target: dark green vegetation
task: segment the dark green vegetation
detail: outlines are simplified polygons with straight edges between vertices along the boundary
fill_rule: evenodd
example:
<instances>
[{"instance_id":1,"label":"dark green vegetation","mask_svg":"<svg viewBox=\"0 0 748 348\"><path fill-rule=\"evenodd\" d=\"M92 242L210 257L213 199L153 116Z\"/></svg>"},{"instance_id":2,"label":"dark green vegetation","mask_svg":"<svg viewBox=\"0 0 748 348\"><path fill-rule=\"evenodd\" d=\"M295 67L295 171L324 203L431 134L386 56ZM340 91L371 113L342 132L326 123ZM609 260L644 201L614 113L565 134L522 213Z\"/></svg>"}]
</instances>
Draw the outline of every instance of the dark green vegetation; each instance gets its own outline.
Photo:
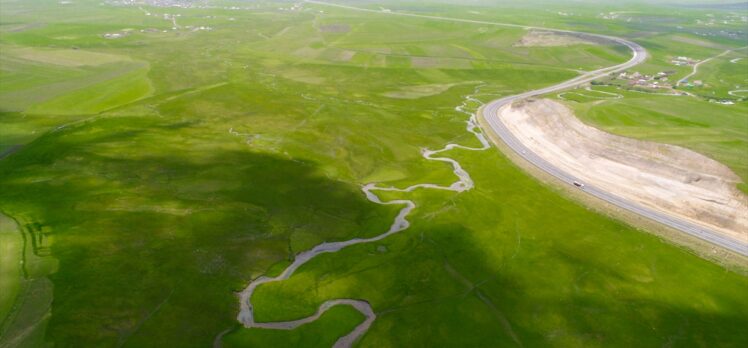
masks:
<instances>
[{"instance_id":1,"label":"dark green vegetation","mask_svg":"<svg viewBox=\"0 0 748 348\"><path fill-rule=\"evenodd\" d=\"M249 6L250 10L115 7L94 2L2 1L0 9L0 210L20 223L2 222L0 314L12 313L0 328L0 345L39 346L43 340L61 347L97 346L209 346L221 331L226 346L328 346L362 319L348 307L334 308L318 321L291 332L241 329L235 319L239 304L233 293L264 272L277 272L297 253L324 241L376 235L387 229L397 209L368 203L358 187L372 181L400 187L423 182L448 183L454 180L450 167L421 159L420 147L439 148L449 141L476 146L476 140L464 131L465 115L453 110L479 86L477 98L485 100L552 84L575 76L574 68L589 70L625 61L627 52L617 47L586 46L513 48L524 30L361 13L310 5L299 11L287 11L291 3L213 3L217 6ZM288 281L260 287L254 299L258 319L285 320L310 315L325 299L358 298L369 300L379 316L361 346L516 345L600 346L665 345L746 346L748 314L748 278L701 259L648 234L595 214L530 178L496 151L474 152L456 150L447 154L458 159L475 180L476 189L465 193L419 191L405 196L417 202L410 229L376 244L358 246L314 259ZM604 22L591 15L563 24L554 13L538 9L412 5L407 10L467 17L490 9L487 18L559 26ZM714 123L725 135L732 126L735 141L745 141L745 128ZM715 158L740 162L728 147L714 146ZM600 32L626 31L619 26L597 26ZM179 14L176 30L163 14ZM125 33L124 37L106 40L105 33ZM13 266L21 263L34 269L26 273ZM195 32L188 26L213 28ZM713 112L713 104L698 105ZM653 126L663 118L653 114ZM696 135L704 128L688 128Z\"/></svg>"},{"instance_id":2,"label":"dark green vegetation","mask_svg":"<svg viewBox=\"0 0 748 348\"><path fill-rule=\"evenodd\" d=\"M27 346L34 347L45 346L45 331L49 316L50 306L53 299L53 283L46 277L57 270L57 263L50 255L48 248L44 247L42 231L42 226L34 223L26 223L22 220L14 221L4 215L0 215L0 276L0 319L0 346L4 347Z\"/></svg>"}]
</instances>

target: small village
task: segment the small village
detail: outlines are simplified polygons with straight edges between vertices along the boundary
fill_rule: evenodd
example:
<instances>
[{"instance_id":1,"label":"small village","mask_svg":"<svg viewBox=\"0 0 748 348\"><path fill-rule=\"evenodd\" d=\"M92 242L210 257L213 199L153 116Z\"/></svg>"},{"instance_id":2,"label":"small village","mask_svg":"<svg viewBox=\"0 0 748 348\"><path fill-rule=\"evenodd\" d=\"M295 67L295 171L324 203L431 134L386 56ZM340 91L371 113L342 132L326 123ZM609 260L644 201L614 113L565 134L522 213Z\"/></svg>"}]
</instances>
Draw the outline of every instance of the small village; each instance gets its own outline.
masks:
<instances>
[{"instance_id":1,"label":"small village","mask_svg":"<svg viewBox=\"0 0 748 348\"><path fill-rule=\"evenodd\" d=\"M173 0L106 0L104 3L115 6L147 6L163 8L201 9L237 10L255 10L261 6L258 4L249 4L246 6L224 6L208 5L208 1L195 1Z\"/></svg>"},{"instance_id":2,"label":"small village","mask_svg":"<svg viewBox=\"0 0 748 348\"><path fill-rule=\"evenodd\" d=\"M665 71L661 71L651 75L642 73L637 71L633 72L627 71L611 76L611 80L625 80L628 87L636 87L648 89L663 89L672 90L681 87L701 87L705 86L702 80L689 81L686 77L679 80L674 80L672 76L678 73L674 70L669 70ZM677 56L670 59L670 63L676 66L683 67L683 66L696 67L702 61L684 56Z\"/></svg>"},{"instance_id":3,"label":"small village","mask_svg":"<svg viewBox=\"0 0 748 348\"><path fill-rule=\"evenodd\" d=\"M672 89L673 85L669 82L670 80L669 76L675 74L675 71L662 71L664 72L659 72L653 75L643 74L639 72L623 72L617 75L613 76L612 80L622 80L627 81L627 85L631 87L640 87L652 89Z\"/></svg>"},{"instance_id":4,"label":"small village","mask_svg":"<svg viewBox=\"0 0 748 348\"><path fill-rule=\"evenodd\" d=\"M700 61L688 57L682 56L677 56L679 57L674 57L671 61L671 63L677 66L692 66L698 63Z\"/></svg>"},{"instance_id":5,"label":"small village","mask_svg":"<svg viewBox=\"0 0 748 348\"><path fill-rule=\"evenodd\" d=\"M611 74L607 83L605 82L597 83L593 82L592 84L610 85L632 90L637 90L644 92L658 90L660 94L681 95L704 98L713 103L728 105L736 104L734 99L723 99L705 95L694 90L696 88L706 88L711 87L702 80L688 80L693 73L685 77L678 79L673 76L678 72L674 70L667 70L658 72L654 74L645 74L638 71L627 71ZM682 56L676 56L671 59L669 63L680 67L687 66L696 68L702 61L688 57ZM739 97L738 100L743 100L745 99L730 92L732 97ZM730 63L736 63L738 59L732 59Z\"/></svg>"},{"instance_id":6,"label":"small village","mask_svg":"<svg viewBox=\"0 0 748 348\"><path fill-rule=\"evenodd\" d=\"M143 12L145 16L152 16L161 18L171 23L171 27L170 30L174 31L182 29L192 32L213 30L213 28L209 26L195 26L189 25L183 26L178 24L177 19L183 15L179 14L172 14L166 13L160 14L154 13L139 6L138 8ZM106 39L119 39L130 35L133 29L124 29L118 32L111 32L102 34L101 36ZM139 33L167 33L169 30L153 28L139 29ZM171 2L167 1L162 4L171 4ZM211 18L211 15L204 18ZM234 18L229 18L229 20L234 20Z\"/></svg>"}]
</instances>

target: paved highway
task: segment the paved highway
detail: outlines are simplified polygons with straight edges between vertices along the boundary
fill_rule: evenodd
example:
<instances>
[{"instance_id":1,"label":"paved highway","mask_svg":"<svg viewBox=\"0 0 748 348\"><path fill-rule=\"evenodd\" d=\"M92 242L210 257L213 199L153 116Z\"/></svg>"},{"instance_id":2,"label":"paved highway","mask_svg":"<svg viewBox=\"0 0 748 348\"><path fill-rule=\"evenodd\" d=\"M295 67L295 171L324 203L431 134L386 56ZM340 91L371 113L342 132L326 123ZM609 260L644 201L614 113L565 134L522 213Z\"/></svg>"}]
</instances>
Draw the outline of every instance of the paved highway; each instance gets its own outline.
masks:
<instances>
[{"instance_id":1,"label":"paved highway","mask_svg":"<svg viewBox=\"0 0 748 348\"><path fill-rule=\"evenodd\" d=\"M537 167L564 182L571 184L582 181L571 174L564 171L548 162L533 152L518 140L509 130L498 116L498 111L504 106L520 100L570 88L575 87L611 73L624 70L643 62L647 56L646 50L638 44L624 39L600 35L576 33L549 29L553 31L573 34L585 38L610 41L625 45L631 49L633 56L629 61L619 65L586 73L578 77L553 86L506 97L489 102L479 110L479 114L494 133L507 145L520 156ZM748 243L725 236L717 232L704 227L624 199L592 185L585 184L580 189L589 194L624 209L686 233L744 256L748 256Z\"/></svg>"},{"instance_id":2,"label":"paved highway","mask_svg":"<svg viewBox=\"0 0 748 348\"><path fill-rule=\"evenodd\" d=\"M603 35L540 27L515 24L415 14L385 10L364 9L350 6L313 0L305 0L305 2L321 5L348 9L357 11L399 16L424 18L436 20L519 28L549 31L565 35L570 35L596 42L616 43L627 46L633 53L632 58L627 62L614 66L585 73L575 78L556 85L495 100L488 103L479 111L480 116L487 122L493 132L522 157L539 168L561 180L570 184L580 180L547 162L531 151L515 138L497 116L498 110L503 106L513 102L535 96L551 93L581 85L611 73L622 71L637 65L647 59L647 51L637 43L621 38ZM591 185L586 185L581 189L592 195L627 210L694 236L748 257L748 243L730 238L709 229L623 199Z\"/></svg>"}]
</instances>

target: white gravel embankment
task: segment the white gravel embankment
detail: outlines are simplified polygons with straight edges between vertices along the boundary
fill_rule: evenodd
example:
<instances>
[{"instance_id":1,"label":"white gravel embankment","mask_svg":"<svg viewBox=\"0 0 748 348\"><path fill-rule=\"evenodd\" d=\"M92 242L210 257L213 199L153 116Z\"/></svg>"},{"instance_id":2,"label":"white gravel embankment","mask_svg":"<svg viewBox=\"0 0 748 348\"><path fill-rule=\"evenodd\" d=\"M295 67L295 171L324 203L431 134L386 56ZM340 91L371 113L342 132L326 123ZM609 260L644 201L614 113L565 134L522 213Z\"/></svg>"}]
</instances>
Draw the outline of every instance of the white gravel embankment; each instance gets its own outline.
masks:
<instances>
[{"instance_id":1,"label":"white gravel embankment","mask_svg":"<svg viewBox=\"0 0 748 348\"><path fill-rule=\"evenodd\" d=\"M569 108L559 102L545 99L518 102L501 108L499 116L514 136L533 152L553 165L597 187L624 198L709 228L737 240L748 241L748 198L736 189L736 184L741 179L724 165L696 152L681 147L644 141L613 135L584 124L575 117Z\"/></svg>"}]
</instances>

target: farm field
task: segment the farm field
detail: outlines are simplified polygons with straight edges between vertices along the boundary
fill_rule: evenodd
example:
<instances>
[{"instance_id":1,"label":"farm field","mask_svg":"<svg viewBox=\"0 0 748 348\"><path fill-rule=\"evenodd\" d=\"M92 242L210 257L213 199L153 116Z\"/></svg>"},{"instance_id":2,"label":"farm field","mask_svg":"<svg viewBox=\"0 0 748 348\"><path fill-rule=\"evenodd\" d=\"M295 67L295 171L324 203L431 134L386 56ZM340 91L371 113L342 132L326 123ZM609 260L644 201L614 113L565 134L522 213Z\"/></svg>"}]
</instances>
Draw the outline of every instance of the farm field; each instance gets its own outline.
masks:
<instances>
[{"instance_id":1,"label":"farm field","mask_svg":"<svg viewBox=\"0 0 748 348\"><path fill-rule=\"evenodd\" d=\"M421 188L409 192L376 191L382 201L411 199L410 227L381 240L318 255L286 280L259 285L251 300L258 322L294 320L312 315L324 301L344 298L366 300L377 316L356 347L440 346L637 346L671 345L741 347L748 345L748 267L714 249L708 257L584 206L555 186L537 181L494 147L481 151L480 138L466 130L466 121L484 102L569 80L579 74L628 61L630 52L622 47L558 38L542 44L542 34L521 28L364 12L321 4L265 1L0 1L0 347L267 347L329 347L366 319L350 306L334 306L317 320L293 330L245 329L238 320L239 294L254 278L279 275L299 254L323 243L378 236L389 229L402 206L374 204L363 189L367 184L400 188L426 183L448 186L457 180L450 164L424 159L423 149L438 150L450 143L464 145L438 154L458 161L473 181L472 189L459 192ZM576 90L559 97L585 122L616 134L689 147L727 165L748 183L748 104L739 92L747 84L745 50L737 50L746 35L697 38L715 47L693 42L695 34L675 32L677 25L698 32L705 9L635 4L636 20L600 18L624 5L578 4L574 15L567 15L569 3L444 3L350 2L355 7L614 34L641 42L653 57L637 69L651 74L670 67L671 55L688 55L702 60L731 48L736 50L704 65L696 76L708 85L692 92L700 96L661 96L607 86ZM707 29L738 31L742 26L726 22ZM708 101L710 94L736 101L730 106ZM731 18L732 9L713 9L714 15ZM688 75L690 67L674 67L678 76Z\"/></svg>"}]
</instances>

